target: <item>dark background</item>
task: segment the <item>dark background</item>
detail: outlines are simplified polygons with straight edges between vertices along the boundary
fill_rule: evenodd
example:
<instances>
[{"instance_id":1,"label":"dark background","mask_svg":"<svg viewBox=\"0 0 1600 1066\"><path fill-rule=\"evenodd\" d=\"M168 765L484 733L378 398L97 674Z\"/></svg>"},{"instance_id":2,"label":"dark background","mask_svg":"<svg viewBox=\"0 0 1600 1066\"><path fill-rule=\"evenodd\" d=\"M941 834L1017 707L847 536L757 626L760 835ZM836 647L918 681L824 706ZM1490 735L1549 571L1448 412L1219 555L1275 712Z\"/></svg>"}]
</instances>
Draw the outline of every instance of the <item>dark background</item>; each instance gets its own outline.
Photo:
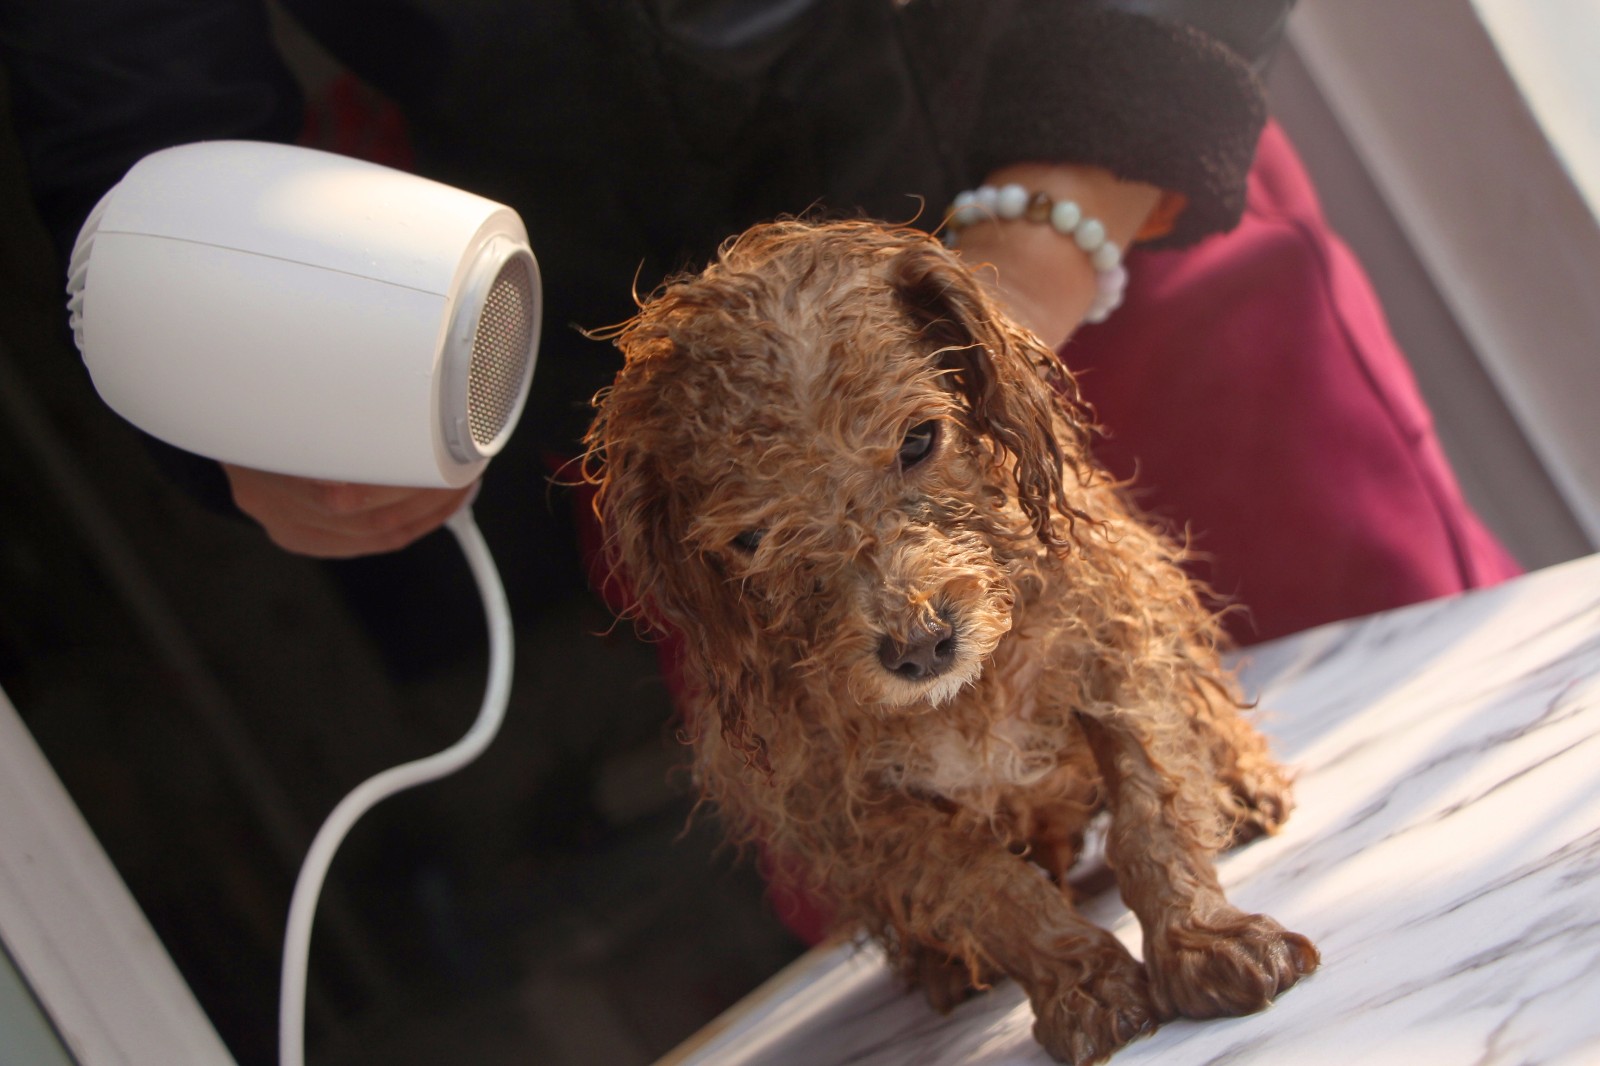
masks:
<instances>
[{"instance_id":1,"label":"dark background","mask_svg":"<svg viewBox=\"0 0 1600 1066\"><path fill-rule=\"evenodd\" d=\"M244 1066L274 1061L279 949L292 880L315 827L344 793L377 770L443 748L465 731L480 703L487 657L482 614L469 574L448 534L439 533L394 559L340 567L281 553L248 522L204 508L159 472L140 436L98 401L66 328L63 270L30 207L0 85L0 683L45 751L226 1042ZM480 761L449 780L388 801L358 826L336 859L316 927L308 1013L312 1063L642 1063L663 1054L801 950L771 915L755 872L719 847L714 819L689 816L688 781L654 654L587 592L572 544L571 500L533 469L496 463L490 471L520 502L484 531L508 578L518 630L516 681L504 733Z\"/></svg>"}]
</instances>

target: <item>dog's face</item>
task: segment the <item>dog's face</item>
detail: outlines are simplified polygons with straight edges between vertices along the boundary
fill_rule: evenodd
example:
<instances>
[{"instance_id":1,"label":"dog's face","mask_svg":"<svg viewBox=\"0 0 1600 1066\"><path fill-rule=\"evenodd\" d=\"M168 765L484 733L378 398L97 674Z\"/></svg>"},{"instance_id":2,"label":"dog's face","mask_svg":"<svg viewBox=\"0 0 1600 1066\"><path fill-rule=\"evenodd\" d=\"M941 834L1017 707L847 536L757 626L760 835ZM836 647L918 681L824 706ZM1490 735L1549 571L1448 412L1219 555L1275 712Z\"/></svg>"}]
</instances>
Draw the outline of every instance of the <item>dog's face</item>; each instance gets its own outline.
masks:
<instances>
[{"instance_id":1,"label":"dog's face","mask_svg":"<svg viewBox=\"0 0 1600 1066\"><path fill-rule=\"evenodd\" d=\"M1074 433L1040 375L1051 356L1000 316L965 267L922 234L859 223L779 223L746 232L702 275L672 284L617 334L628 364L601 400L589 444L601 475L599 506L615 556L646 617L681 630L712 683L753 697L777 671L884 710L938 705L976 679L1011 624L1019 563L1054 543L1062 506L1063 428Z\"/></svg>"}]
</instances>

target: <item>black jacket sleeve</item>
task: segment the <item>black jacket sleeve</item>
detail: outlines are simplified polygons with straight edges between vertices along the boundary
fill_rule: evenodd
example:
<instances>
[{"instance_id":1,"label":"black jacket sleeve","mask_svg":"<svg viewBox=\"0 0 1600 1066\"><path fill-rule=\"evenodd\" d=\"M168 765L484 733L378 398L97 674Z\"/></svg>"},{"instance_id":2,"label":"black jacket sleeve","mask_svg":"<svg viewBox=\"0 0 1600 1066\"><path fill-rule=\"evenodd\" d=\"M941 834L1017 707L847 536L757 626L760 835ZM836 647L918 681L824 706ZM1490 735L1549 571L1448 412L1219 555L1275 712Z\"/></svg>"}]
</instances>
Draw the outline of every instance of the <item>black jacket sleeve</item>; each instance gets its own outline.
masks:
<instances>
[{"instance_id":1,"label":"black jacket sleeve","mask_svg":"<svg viewBox=\"0 0 1600 1066\"><path fill-rule=\"evenodd\" d=\"M275 50L263 3L251 0L0 0L0 61L9 82L13 124L22 149L34 200L65 264L79 228L96 201L140 158L155 150L197 140L231 137L285 141L295 138L303 118L299 90Z\"/></svg>"},{"instance_id":2,"label":"black jacket sleeve","mask_svg":"<svg viewBox=\"0 0 1600 1066\"><path fill-rule=\"evenodd\" d=\"M1258 72L1279 38L1289 3L1249 0L1240 4L1167 0L919 0L907 8L908 48L922 73L952 166L970 187L1004 164L1023 161L1056 161L1103 166L1119 176L1184 194L1189 202L1173 231L1154 245L1182 246L1236 225L1243 208L1246 178L1267 113Z\"/></svg>"},{"instance_id":3,"label":"black jacket sleeve","mask_svg":"<svg viewBox=\"0 0 1600 1066\"><path fill-rule=\"evenodd\" d=\"M1267 66L1281 41L1294 0L1092 0L1093 5L1109 12L1142 15L1156 20L1197 30L1234 52L1260 74Z\"/></svg>"},{"instance_id":4,"label":"black jacket sleeve","mask_svg":"<svg viewBox=\"0 0 1600 1066\"><path fill-rule=\"evenodd\" d=\"M54 243L64 272L81 225L96 203L140 157L162 148L204 139L237 138L290 141L300 132L303 108L298 88L278 57L262 3L251 0L0 0L0 65L8 81L11 115L35 205ZM221 513L234 513L226 480L218 464L144 436L149 452L166 474L204 505Z\"/></svg>"}]
</instances>

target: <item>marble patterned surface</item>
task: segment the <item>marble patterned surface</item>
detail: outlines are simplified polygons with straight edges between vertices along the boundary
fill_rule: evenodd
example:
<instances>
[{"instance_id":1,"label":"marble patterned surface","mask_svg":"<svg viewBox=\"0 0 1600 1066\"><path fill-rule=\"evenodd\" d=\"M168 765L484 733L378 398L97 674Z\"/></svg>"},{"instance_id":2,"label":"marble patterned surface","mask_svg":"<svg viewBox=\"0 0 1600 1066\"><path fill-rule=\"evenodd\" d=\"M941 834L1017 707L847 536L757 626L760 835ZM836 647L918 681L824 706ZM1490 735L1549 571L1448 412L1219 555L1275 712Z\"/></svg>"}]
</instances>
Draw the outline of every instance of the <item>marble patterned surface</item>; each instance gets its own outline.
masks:
<instances>
[{"instance_id":1,"label":"marble patterned surface","mask_svg":"<svg viewBox=\"0 0 1600 1066\"><path fill-rule=\"evenodd\" d=\"M1312 937L1322 950L1323 967L1260 1015L1238 1019L1171 1023L1113 1056L1115 1066L1217 1063L1402 1063L1408 1066L1600 1063L1600 555L1472 594L1312 631L1252 650L1242 676L1263 703L1261 723L1281 757L1299 770L1298 808L1282 835L1225 855L1218 866L1231 899ZM1016 987L1005 983L941 1018L894 983L873 949L845 945L813 952L666 1061L699 1066L952 1066L956 1064L1048 1064L1031 1037L1032 1012ZM1138 924L1113 896L1086 904L1085 911L1139 952Z\"/></svg>"}]
</instances>

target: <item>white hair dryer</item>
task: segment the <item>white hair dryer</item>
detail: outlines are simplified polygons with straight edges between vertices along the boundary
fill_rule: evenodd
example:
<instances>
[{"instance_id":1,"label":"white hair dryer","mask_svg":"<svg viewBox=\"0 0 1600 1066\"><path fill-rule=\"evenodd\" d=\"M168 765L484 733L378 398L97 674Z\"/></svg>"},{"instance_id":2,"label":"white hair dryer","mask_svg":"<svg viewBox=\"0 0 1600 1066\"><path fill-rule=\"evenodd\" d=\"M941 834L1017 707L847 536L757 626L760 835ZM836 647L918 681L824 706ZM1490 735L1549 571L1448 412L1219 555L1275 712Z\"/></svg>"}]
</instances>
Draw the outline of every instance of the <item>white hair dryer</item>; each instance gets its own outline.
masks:
<instances>
[{"instance_id":1,"label":"white hair dryer","mask_svg":"<svg viewBox=\"0 0 1600 1066\"><path fill-rule=\"evenodd\" d=\"M110 406L143 430L180 448L235 464L302 476L378 484L453 487L472 482L513 431L531 382L539 331L541 282L521 219L506 206L414 175L312 149L260 142L216 141L171 148L143 158L98 204L80 233L69 267L69 307L73 332L98 391Z\"/></svg>"},{"instance_id":2,"label":"white hair dryer","mask_svg":"<svg viewBox=\"0 0 1600 1066\"><path fill-rule=\"evenodd\" d=\"M98 392L114 410L150 434L188 451L243 466L320 479L427 487L455 487L471 483L512 433L530 386L539 332L540 278L521 220L511 209L440 183L328 153L268 143L220 141L170 148L142 159L97 205L78 236L69 270L69 316L74 334ZM338 845L360 816L390 794L451 774L484 751L503 721L511 680L511 623L498 573L468 509L449 519L484 598L490 638L489 676L482 708L467 734L445 751L381 772L344 797L318 830L296 881L286 931L280 995L280 1063L302 1066L308 949L317 899Z\"/></svg>"}]
</instances>

